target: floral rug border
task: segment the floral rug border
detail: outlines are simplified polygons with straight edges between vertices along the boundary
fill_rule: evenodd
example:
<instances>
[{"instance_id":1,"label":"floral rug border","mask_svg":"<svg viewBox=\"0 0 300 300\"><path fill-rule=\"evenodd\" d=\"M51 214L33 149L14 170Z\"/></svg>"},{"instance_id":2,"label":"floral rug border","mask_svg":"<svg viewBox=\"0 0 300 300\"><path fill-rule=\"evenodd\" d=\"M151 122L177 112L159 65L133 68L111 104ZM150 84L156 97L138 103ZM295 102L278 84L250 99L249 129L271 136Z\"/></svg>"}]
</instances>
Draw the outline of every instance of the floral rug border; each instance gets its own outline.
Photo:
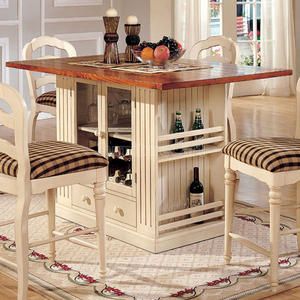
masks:
<instances>
[{"instance_id":1,"label":"floral rug border","mask_svg":"<svg viewBox=\"0 0 300 300\"><path fill-rule=\"evenodd\" d=\"M92 286L96 295L109 299L128 299L137 300L136 296L127 294L119 289L108 285L92 277L77 270L73 269L66 264L57 261L51 262L47 256L32 249L31 249L28 257L31 262L43 263L45 269L51 272L65 274L71 282L77 285ZM200 284L194 287L189 287L172 294L160 297L152 300L183 299L181 300L195 299L202 295L207 291L213 289L222 289L227 288L233 285L238 284L239 280L245 280L265 276L269 270L269 265L266 265L248 269L241 272L224 277L216 279L212 281ZM264 221L259 217L247 214L240 214L235 217L243 221L250 222L255 224L269 227L269 223ZM248 296L254 293L269 289L271 287L267 284L260 287L257 287L250 290L241 292L240 294L231 296L226 298L228 300L239 299L243 297ZM290 268L295 266L300 258L300 255L280 259L278 263L280 268ZM4 235L0 235L0 242L5 250L15 252L16 248L15 242ZM297 279L300 277L300 274L281 280L281 283ZM280 230L290 229L289 225L281 224ZM74 231L82 230L82 228L78 227ZM104 284L100 289L99 284Z\"/></svg>"}]
</instances>

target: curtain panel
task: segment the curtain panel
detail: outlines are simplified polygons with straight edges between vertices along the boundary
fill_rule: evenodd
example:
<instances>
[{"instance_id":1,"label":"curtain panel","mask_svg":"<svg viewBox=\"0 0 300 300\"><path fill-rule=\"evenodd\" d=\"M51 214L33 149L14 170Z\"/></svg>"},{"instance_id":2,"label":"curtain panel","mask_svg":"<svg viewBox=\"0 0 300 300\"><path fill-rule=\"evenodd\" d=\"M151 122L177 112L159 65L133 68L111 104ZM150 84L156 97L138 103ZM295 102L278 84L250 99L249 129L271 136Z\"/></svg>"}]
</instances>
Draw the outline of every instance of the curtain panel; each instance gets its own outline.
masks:
<instances>
[{"instance_id":1,"label":"curtain panel","mask_svg":"<svg viewBox=\"0 0 300 300\"><path fill-rule=\"evenodd\" d=\"M294 75L289 77L281 77L265 80L265 94L273 96L289 96L296 93L296 48L295 33L294 10L294 0L262 0L262 14L261 43L262 65L264 67L293 69Z\"/></svg>"},{"instance_id":2,"label":"curtain panel","mask_svg":"<svg viewBox=\"0 0 300 300\"><path fill-rule=\"evenodd\" d=\"M209 25L210 19L209 0L175 0L175 22L174 27L175 38L179 41L181 41L184 47L188 50L197 42L201 40L206 39L209 35Z\"/></svg>"}]
</instances>

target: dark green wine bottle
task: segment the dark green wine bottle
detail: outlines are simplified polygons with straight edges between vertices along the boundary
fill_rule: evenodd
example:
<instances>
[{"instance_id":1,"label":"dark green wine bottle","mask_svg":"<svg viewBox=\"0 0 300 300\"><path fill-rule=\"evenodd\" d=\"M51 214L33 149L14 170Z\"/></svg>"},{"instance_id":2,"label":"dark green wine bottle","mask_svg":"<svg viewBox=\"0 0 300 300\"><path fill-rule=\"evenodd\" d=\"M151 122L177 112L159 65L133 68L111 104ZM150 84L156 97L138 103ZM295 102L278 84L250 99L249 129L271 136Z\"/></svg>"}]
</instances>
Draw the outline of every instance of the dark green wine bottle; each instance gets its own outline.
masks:
<instances>
[{"instance_id":1,"label":"dark green wine bottle","mask_svg":"<svg viewBox=\"0 0 300 300\"><path fill-rule=\"evenodd\" d=\"M200 168L196 167L194 169L194 179L190 186L190 194L189 205L190 209L192 207L204 205L204 191L203 186L199 179L199 169ZM199 213L195 213L191 214L191 217L193 217L201 215L203 213L197 212Z\"/></svg>"},{"instance_id":2,"label":"dark green wine bottle","mask_svg":"<svg viewBox=\"0 0 300 300\"><path fill-rule=\"evenodd\" d=\"M184 129L182 121L182 117L181 112L176 112L176 117L175 124L174 133L177 133L184 132ZM174 140L174 143L182 143L184 142L184 138L178 138ZM184 152L184 150L182 149L177 149L173 152L180 153Z\"/></svg>"},{"instance_id":3,"label":"dark green wine bottle","mask_svg":"<svg viewBox=\"0 0 300 300\"><path fill-rule=\"evenodd\" d=\"M204 128L201 116L201 109L196 109L195 119L192 128L192 130L197 130L204 129ZM195 150L201 150L203 149L203 145L199 145L192 148ZM203 138L203 135L199 135L194 137L194 140L197 140Z\"/></svg>"}]
</instances>

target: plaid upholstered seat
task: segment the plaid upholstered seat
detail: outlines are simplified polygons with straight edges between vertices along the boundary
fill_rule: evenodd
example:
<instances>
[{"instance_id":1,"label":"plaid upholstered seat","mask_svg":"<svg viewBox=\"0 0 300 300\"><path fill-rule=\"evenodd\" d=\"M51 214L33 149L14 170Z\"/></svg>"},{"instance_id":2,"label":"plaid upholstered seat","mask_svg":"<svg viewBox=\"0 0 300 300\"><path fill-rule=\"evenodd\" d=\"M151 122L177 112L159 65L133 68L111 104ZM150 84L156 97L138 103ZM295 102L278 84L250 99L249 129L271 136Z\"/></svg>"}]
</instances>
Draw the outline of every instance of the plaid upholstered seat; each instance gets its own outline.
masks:
<instances>
[{"instance_id":1,"label":"plaid upholstered seat","mask_svg":"<svg viewBox=\"0 0 300 300\"><path fill-rule=\"evenodd\" d=\"M38 97L37 96L36 103L49 106L56 107L56 91L50 91L45 93L44 93Z\"/></svg>"},{"instance_id":2,"label":"plaid upholstered seat","mask_svg":"<svg viewBox=\"0 0 300 300\"><path fill-rule=\"evenodd\" d=\"M300 139L286 138L275 137L273 138L258 138L238 140L230 143L223 148L223 153L247 164L273 172L279 172L296 170L300 170Z\"/></svg>"},{"instance_id":3,"label":"plaid upholstered seat","mask_svg":"<svg viewBox=\"0 0 300 300\"><path fill-rule=\"evenodd\" d=\"M45 142L37 142L29 144L29 151L31 170L31 179L43 178L61 175L71 173L99 168L107 166L108 162L105 158L98 153L86 147L75 144L53 141L47 141ZM17 176L18 166L17 161L5 154L0 153L0 172L4 174L16 177Z\"/></svg>"}]
</instances>

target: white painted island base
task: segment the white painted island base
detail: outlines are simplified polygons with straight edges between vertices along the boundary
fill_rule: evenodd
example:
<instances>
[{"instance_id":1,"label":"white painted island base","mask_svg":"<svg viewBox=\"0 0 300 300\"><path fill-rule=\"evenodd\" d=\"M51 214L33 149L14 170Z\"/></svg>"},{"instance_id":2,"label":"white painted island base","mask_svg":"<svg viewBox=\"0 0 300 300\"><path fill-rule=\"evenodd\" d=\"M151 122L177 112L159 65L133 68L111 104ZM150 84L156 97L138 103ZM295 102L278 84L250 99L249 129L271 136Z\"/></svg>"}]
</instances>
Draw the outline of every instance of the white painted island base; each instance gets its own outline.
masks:
<instances>
[{"instance_id":1,"label":"white painted island base","mask_svg":"<svg viewBox=\"0 0 300 300\"><path fill-rule=\"evenodd\" d=\"M224 231L223 213L224 189L224 174L222 148L227 137L226 86L222 84L191 88L186 88L163 91L74 78L57 76L57 140L81 143L88 146L94 145L91 141L98 143L98 150L105 156L109 154L110 138L117 138L129 142L132 149L132 187L113 182L110 177L107 184L106 219L107 235L155 253L223 235ZM94 224L95 218L92 187L78 185L59 190L56 215L86 226ZM110 125L112 117L108 112L119 92L121 99L130 97L131 124L130 133L112 131ZM192 181L193 167L200 167L200 179L204 186L205 205L192 208L188 208L189 198L189 187ZM195 131L191 130L196 108L201 108L203 121L205 129ZM176 111L181 111L185 133L171 134L175 121L174 116ZM96 101L98 114L96 123L92 126L86 121L92 99ZM184 137L184 143L174 144L174 138ZM192 150L193 146L204 144L203 150ZM179 148L185 149L181 154L173 151ZM194 136L205 135L200 139L194 139Z\"/></svg>"}]
</instances>

